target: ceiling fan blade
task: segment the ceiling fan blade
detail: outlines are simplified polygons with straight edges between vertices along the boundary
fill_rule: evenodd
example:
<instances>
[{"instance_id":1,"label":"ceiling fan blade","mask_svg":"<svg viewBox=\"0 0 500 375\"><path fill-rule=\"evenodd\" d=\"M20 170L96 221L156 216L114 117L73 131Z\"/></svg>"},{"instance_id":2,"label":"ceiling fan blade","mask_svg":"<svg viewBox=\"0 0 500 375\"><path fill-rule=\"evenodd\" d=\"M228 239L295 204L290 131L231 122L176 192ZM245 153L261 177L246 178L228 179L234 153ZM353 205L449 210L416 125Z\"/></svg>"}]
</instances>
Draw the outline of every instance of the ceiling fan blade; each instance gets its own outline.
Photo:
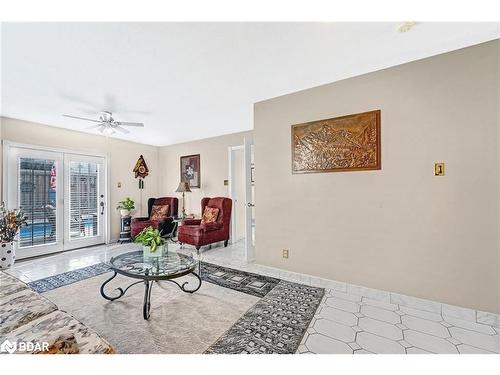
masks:
<instances>
[{"instance_id":1,"label":"ceiling fan blade","mask_svg":"<svg viewBox=\"0 0 500 375\"><path fill-rule=\"evenodd\" d=\"M94 122L98 123L102 123L100 122L102 121L98 120L91 119L75 116L63 114L64 117L72 118L82 120Z\"/></svg>"},{"instance_id":2,"label":"ceiling fan blade","mask_svg":"<svg viewBox=\"0 0 500 375\"><path fill-rule=\"evenodd\" d=\"M105 124L101 122L101 123L93 125L90 126L85 128L85 130L89 130L96 129L100 127L103 127L104 125Z\"/></svg>"},{"instance_id":3,"label":"ceiling fan blade","mask_svg":"<svg viewBox=\"0 0 500 375\"><path fill-rule=\"evenodd\" d=\"M130 131L118 125L113 128L124 134L126 134L130 133Z\"/></svg>"},{"instance_id":4,"label":"ceiling fan blade","mask_svg":"<svg viewBox=\"0 0 500 375\"><path fill-rule=\"evenodd\" d=\"M129 126L140 127L144 127L144 125L143 123L127 122L115 122L113 123L119 126Z\"/></svg>"}]
</instances>

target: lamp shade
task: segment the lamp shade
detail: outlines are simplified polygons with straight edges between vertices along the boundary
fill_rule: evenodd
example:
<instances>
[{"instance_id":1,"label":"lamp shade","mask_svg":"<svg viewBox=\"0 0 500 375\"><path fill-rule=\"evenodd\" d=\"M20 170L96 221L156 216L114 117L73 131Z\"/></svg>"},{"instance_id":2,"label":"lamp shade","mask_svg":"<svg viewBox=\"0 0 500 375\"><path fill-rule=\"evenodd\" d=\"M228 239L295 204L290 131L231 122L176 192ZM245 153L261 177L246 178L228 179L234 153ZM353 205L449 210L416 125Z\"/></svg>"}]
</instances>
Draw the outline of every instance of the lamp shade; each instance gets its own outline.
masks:
<instances>
[{"instance_id":1,"label":"lamp shade","mask_svg":"<svg viewBox=\"0 0 500 375\"><path fill-rule=\"evenodd\" d=\"M180 182L178 188L177 187L176 192L191 192L190 187L188 182Z\"/></svg>"}]
</instances>

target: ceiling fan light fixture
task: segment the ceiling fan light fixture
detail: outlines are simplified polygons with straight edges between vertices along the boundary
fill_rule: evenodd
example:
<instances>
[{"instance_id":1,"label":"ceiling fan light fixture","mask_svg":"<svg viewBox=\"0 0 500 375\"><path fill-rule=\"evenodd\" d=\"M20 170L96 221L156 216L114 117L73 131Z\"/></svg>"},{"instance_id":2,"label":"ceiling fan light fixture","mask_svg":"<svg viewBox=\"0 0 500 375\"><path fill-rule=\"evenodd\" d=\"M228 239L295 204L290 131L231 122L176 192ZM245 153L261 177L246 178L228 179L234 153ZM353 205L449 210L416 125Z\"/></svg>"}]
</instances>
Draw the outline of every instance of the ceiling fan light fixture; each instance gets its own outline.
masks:
<instances>
[{"instance_id":1,"label":"ceiling fan light fixture","mask_svg":"<svg viewBox=\"0 0 500 375\"><path fill-rule=\"evenodd\" d=\"M115 134L115 130L112 127L108 126L104 128L101 132L103 134L107 135L111 135Z\"/></svg>"}]
</instances>

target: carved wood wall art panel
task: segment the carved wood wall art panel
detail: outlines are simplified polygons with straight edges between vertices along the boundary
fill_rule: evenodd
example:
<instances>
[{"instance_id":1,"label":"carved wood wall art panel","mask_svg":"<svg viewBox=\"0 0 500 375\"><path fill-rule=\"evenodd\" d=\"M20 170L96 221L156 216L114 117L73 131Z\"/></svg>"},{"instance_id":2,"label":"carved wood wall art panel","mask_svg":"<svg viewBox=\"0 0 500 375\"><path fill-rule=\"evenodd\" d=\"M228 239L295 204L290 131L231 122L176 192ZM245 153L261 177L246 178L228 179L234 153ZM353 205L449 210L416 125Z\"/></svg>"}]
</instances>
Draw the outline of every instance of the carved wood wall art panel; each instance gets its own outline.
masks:
<instances>
[{"instance_id":1,"label":"carved wood wall art panel","mask_svg":"<svg viewBox=\"0 0 500 375\"><path fill-rule=\"evenodd\" d=\"M368 112L294 125L291 126L292 146L292 173L313 173L366 170L381 170L380 124L381 110L376 110Z\"/></svg>"}]
</instances>

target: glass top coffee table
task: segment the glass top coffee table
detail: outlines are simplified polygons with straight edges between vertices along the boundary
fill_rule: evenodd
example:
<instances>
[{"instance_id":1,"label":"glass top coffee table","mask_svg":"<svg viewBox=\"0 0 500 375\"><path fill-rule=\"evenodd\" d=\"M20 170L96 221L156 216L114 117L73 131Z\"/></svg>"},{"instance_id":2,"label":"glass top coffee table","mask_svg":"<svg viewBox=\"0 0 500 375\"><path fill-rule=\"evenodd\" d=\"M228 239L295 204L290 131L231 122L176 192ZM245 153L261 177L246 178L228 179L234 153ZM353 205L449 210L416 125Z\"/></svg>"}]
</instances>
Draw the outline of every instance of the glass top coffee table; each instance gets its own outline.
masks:
<instances>
[{"instance_id":1,"label":"glass top coffee table","mask_svg":"<svg viewBox=\"0 0 500 375\"><path fill-rule=\"evenodd\" d=\"M142 249L134 251L120 252L114 249L108 251L106 254L105 264L112 269L113 275L102 284L100 291L102 297L108 300L113 301L122 297L127 291L132 286L140 283L144 284L143 316L146 320L150 318L151 297L151 291L154 282L163 281L167 281L176 284L183 292L190 293L196 292L201 286L202 281L200 277L195 271L199 266L199 261L190 256L178 253L174 251L167 251L161 256L148 257L144 255ZM106 285L118 275L116 274L120 274L130 278L139 280L129 285L124 289L120 287L115 289L113 295L110 295L105 292ZM192 274L195 278L196 288L188 288L189 281L185 281L181 284L173 279Z\"/></svg>"}]
</instances>

